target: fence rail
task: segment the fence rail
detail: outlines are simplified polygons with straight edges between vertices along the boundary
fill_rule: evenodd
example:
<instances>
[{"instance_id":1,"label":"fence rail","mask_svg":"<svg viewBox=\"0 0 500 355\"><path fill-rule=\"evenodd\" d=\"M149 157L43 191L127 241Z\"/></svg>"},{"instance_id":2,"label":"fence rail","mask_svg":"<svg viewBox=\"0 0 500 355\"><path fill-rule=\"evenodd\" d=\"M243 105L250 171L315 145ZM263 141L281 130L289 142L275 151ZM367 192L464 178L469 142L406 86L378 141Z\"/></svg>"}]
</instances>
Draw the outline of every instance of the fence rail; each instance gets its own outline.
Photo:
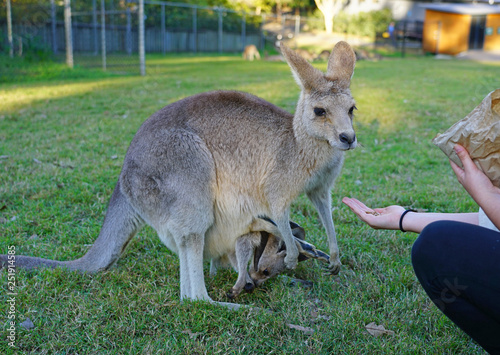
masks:
<instances>
[{"instance_id":1,"label":"fence rail","mask_svg":"<svg viewBox=\"0 0 500 355\"><path fill-rule=\"evenodd\" d=\"M64 4L51 0L50 4L21 4L7 0L11 10L12 30L10 32L9 21L0 22L0 49L8 49L18 56L28 51L50 52L56 55L66 54L67 63L84 66L99 66L104 69L124 67L127 72L140 68L139 2L135 0L64 0ZM296 36L311 21L297 16L284 16L280 17L237 12L230 9L162 1L154 1L144 0L144 35L143 40L145 53L200 52L240 52L247 44L253 44L262 50L268 42L274 44L276 38Z\"/></svg>"}]
</instances>

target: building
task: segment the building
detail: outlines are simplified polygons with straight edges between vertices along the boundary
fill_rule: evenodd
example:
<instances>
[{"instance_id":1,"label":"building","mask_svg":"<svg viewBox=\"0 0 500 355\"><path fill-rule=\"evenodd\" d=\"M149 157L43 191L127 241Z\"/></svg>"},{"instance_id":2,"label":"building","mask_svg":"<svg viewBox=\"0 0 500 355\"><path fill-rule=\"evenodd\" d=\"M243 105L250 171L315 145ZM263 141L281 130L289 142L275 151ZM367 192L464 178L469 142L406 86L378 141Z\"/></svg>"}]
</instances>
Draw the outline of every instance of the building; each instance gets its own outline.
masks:
<instances>
[{"instance_id":1,"label":"building","mask_svg":"<svg viewBox=\"0 0 500 355\"><path fill-rule=\"evenodd\" d=\"M428 52L455 55L469 50L480 49L488 51L500 50L500 5L478 4L473 4L442 3L438 4L425 4L425 16L423 32L423 41L422 46L424 51Z\"/></svg>"}]
</instances>

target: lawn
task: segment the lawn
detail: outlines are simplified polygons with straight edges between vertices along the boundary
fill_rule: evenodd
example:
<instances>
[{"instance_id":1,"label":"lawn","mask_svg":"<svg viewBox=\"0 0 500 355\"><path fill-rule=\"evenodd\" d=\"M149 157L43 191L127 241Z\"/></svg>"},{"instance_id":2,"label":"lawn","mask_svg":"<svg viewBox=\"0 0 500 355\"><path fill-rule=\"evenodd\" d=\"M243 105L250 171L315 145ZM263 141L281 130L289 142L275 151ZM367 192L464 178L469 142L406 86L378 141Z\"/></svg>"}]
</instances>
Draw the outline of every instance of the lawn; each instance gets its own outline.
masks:
<instances>
[{"instance_id":1,"label":"lawn","mask_svg":"<svg viewBox=\"0 0 500 355\"><path fill-rule=\"evenodd\" d=\"M432 58L409 58L357 63L351 89L357 102L355 125L360 146L347 154L344 169L332 192L334 217L344 267L338 276L324 275L320 263L309 260L271 280L251 294L242 294L237 302L257 307L234 311L201 302L179 302L179 260L159 240L153 230L145 227L132 241L124 255L111 270L90 276L61 270L15 271L16 350L7 346L8 313L7 272L1 271L2 300L0 306L2 333L0 353L65 354L481 354L485 353L437 310L424 293L414 276L409 255L416 235L397 231L375 231L360 223L341 201L344 196L356 197L375 207L398 204L423 211L475 212L477 208L457 182L445 156L430 142L433 137L470 112L489 92L497 88L500 66L456 60L439 61ZM28 68L23 76L0 86L0 252L5 253L13 245L17 254L67 260L82 256L97 236L129 143L142 122L159 108L186 96L213 89L233 89L254 93L293 113L299 91L285 62L246 62L235 56L148 56L147 77L115 75L77 69L74 76L59 66ZM308 240L327 252L326 236L313 206L302 196L292 205L292 219L306 228ZM238 276L230 269L209 278L207 262L205 270L208 292L215 301L228 301L226 294ZM394 333L372 337L364 327L373 321ZM313 287L301 287L293 279L313 280ZM19 326L27 317L35 324L31 330ZM324 62L316 66L326 69Z\"/></svg>"}]
</instances>

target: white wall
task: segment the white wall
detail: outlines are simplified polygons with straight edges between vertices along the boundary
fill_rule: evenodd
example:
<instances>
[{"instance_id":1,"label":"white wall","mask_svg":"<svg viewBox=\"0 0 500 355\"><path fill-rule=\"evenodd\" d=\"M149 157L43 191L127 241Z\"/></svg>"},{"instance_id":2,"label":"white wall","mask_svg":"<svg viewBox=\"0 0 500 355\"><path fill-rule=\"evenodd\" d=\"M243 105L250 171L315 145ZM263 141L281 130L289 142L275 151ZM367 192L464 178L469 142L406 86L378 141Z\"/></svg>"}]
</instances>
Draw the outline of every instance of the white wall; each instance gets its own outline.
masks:
<instances>
[{"instance_id":1,"label":"white wall","mask_svg":"<svg viewBox=\"0 0 500 355\"><path fill-rule=\"evenodd\" d=\"M354 14L360 12L366 12L384 9L385 8L390 8L396 21L406 18L413 20L419 20L423 21L425 16L425 9L419 5L425 4L425 3L406 0L350 0L344 11L350 14Z\"/></svg>"}]
</instances>

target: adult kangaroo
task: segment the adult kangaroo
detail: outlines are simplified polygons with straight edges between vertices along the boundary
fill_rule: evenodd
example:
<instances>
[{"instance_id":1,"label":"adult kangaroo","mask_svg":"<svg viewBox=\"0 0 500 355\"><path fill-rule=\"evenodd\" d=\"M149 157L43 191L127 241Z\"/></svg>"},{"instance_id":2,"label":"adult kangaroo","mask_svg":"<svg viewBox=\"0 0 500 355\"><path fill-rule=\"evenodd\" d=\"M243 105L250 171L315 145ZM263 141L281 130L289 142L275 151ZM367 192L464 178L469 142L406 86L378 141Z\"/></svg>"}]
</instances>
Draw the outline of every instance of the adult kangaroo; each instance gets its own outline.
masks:
<instances>
[{"instance_id":1,"label":"adult kangaroo","mask_svg":"<svg viewBox=\"0 0 500 355\"><path fill-rule=\"evenodd\" d=\"M179 256L180 266L181 299L198 299L212 302L206 290L203 272L203 259L218 258L234 251L237 238L251 232L252 220L261 216L274 220L286 247L285 266L291 269L297 266L298 251L289 223L290 204L302 193L306 193L315 206L327 233L330 252L330 271L337 274L341 265L331 210L331 188L342 167L345 151L356 147L356 138L352 123L355 104L349 88L355 65L355 53L345 41L335 45L328 62L326 73L321 72L296 53L282 44L281 50L301 90L295 114L291 114L253 95L232 91L218 91L199 94L168 105L148 118L139 129L130 145L99 236L87 253L79 259L71 261L56 261L32 257L16 256L16 266L25 268L62 266L72 270L94 272L108 268L119 258L130 240L144 224L152 225L164 244ZM3 254L1 258L3 264L7 263L7 257Z\"/></svg>"}]
</instances>

